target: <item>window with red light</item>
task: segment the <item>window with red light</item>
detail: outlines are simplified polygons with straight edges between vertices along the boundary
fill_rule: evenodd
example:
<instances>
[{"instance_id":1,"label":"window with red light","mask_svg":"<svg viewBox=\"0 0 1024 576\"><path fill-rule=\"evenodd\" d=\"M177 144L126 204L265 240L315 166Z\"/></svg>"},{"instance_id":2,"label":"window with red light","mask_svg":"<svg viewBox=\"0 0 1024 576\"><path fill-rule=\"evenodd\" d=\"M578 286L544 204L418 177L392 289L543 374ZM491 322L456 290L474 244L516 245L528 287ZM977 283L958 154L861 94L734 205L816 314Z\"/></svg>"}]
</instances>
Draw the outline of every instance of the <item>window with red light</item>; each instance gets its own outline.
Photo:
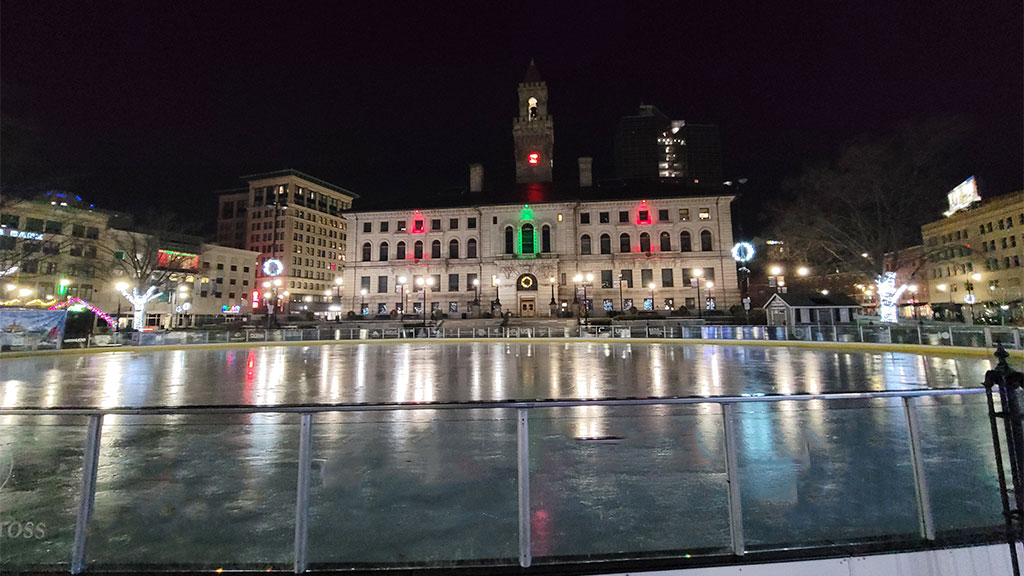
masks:
<instances>
[{"instance_id":1,"label":"window with red light","mask_svg":"<svg viewBox=\"0 0 1024 576\"><path fill-rule=\"evenodd\" d=\"M418 219L413 221L413 227L412 232L417 233L421 233L425 231L424 224L424 220Z\"/></svg>"}]
</instances>

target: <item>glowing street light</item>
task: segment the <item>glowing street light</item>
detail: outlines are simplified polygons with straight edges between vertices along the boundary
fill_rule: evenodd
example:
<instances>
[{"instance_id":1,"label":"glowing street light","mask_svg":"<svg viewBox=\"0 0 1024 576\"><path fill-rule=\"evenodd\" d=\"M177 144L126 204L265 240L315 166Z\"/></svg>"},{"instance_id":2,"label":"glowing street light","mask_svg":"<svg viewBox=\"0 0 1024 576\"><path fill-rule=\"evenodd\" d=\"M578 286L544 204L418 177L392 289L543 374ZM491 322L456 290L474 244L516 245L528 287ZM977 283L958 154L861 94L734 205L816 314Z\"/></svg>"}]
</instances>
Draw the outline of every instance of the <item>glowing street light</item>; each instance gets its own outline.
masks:
<instances>
[{"instance_id":1,"label":"glowing street light","mask_svg":"<svg viewBox=\"0 0 1024 576\"><path fill-rule=\"evenodd\" d=\"M367 289L363 288L360 292L361 299L360 300L360 314L365 315L368 313L365 303L365 298L368 293Z\"/></svg>"},{"instance_id":2,"label":"glowing street light","mask_svg":"<svg viewBox=\"0 0 1024 576\"><path fill-rule=\"evenodd\" d=\"M800 277L805 277L809 275L810 271L807 267L803 266L802 266L798 268L797 273Z\"/></svg>"},{"instance_id":3,"label":"glowing street light","mask_svg":"<svg viewBox=\"0 0 1024 576\"><path fill-rule=\"evenodd\" d=\"M698 317L702 319L702 301L700 291L700 279L703 275L703 270L699 268L692 269L692 274L696 279L697 297L696 306L698 310Z\"/></svg>"},{"instance_id":4,"label":"glowing street light","mask_svg":"<svg viewBox=\"0 0 1024 576\"><path fill-rule=\"evenodd\" d=\"M654 282L649 282L648 287L651 293L651 311L655 310L655 288L656 286Z\"/></svg>"},{"instance_id":5,"label":"glowing street light","mask_svg":"<svg viewBox=\"0 0 1024 576\"><path fill-rule=\"evenodd\" d=\"M549 279L549 283L551 290L551 297L549 305L554 307L556 304L554 289L556 278L552 275Z\"/></svg>"},{"instance_id":6,"label":"glowing street light","mask_svg":"<svg viewBox=\"0 0 1024 576\"><path fill-rule=\"evenodd\" d=\"M406 276L403 275L398 278L399 288L401 292L402 296L401 305L401 313L405 315L406 305L406 295L408 291L406 287L408 280Z\"/></svg>"}]
</instances>

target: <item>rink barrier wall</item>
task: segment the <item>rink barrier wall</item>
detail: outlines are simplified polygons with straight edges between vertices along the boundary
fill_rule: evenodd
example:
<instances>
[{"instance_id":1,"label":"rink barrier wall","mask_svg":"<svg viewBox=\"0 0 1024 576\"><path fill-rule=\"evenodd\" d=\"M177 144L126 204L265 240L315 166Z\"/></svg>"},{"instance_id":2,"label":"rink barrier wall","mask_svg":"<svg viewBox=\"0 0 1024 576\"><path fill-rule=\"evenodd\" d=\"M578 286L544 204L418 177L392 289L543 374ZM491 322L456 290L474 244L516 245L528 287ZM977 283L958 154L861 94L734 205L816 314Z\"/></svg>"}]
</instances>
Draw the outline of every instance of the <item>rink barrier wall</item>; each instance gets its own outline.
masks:
<instances>
[{"instance_id":1,"label":"rink barrier wall","mask_svg":"<svg viewBox=\"0 0 1024 576\"><path fill-rule=\"evenodd\" d=\"M427 410L517 409L517 479L519 568L525 570L533 564L529 519L530 505L529 411L586 406L638 406L718 404L725 432L724 457L729 486L728 515L730 543L727 555L707 557L719 565L779 561L773 556L745 549L743 512L740 494L741 470L736 462L735 404L773 404L786 401L830 401L860 399L891 399L900 401L907 416L903 420L909 445L906 459L917 471L922 443L916 430L920 425L911 414L918 398L967 397L985 393L982 388L852 392L755 396L630 398L521 401L494 401L309 405L254 406L238 405L212 406L79 408L0 408L0 415L59 416L75 415L88 416L89 420L83 455L83 471L78 498L79 503L72 556L69 563L71 575L93 570L87 555L88 524L92 518L104 417L116 415L152 416L161 415L237 414L299 414L302 418L297 460L298 486L295 507L295 532L292 570L299 575L309 569L308 554L309 485L311 476L311 445L317 414L344 412L411 412ZM904 543L914 548L935 549L951 544L936 536L930 503L932 495L922 473L914 473L913 478L918 531ZM803 553L845 556L857 547L857 543L838 545L812 547ZM978 545L995 541L989 529L961 543ZM899 552L901 544L895 542L878 549L876 553ZM591 572L597 563L590 561ZM546 567L557 568L557 562ZM993 517L993 527L999 518Z\"/></svg>"},{"instance_id":2,"label":"rink barrier wall","mask_svg":"<svg viewBox=\"0 0 1024 576\"><path fill-rule=\"evenodd\" d=\"M0 358L15 358L131 352L135 353L177 350L210 350L284 346L291 347L371 344L375 345L421 343L428 342L445 344L458 343L497 343L506 342L529 343L589 343L598 344L621 343L672 344L722 346L784 347L869 352L894 352L936 356L991 357L991 349L965 346L939 346L915 344L895 344L891 343L772 340L751 340L680 338L640 338L619 339L584 337L529 337L485 338L481 337L451 338L425 338L391 338L387 339L345 340L264 341L138 346L118 346L87 348L71 348L56 350L37 350L6 352L0 353ZM1011 358L1024 358L1024 350L1008 349Z\"/></svg>"}]
</instances>

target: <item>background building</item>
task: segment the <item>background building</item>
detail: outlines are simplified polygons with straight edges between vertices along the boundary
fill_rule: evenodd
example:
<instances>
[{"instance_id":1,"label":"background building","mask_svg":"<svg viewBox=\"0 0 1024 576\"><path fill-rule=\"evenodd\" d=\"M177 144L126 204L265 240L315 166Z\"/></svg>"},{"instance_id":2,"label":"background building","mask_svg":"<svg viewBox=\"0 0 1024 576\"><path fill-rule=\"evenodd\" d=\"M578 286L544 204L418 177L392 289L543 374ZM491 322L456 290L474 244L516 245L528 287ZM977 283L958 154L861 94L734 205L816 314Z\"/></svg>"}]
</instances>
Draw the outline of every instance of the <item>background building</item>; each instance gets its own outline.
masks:
<instances>
[{"instance_id":1,"label":"background building","mask_svg":"<svg viewBox=\"0 0 1024 576\"><path fill-rule=\"evenodd\" d=\"M293 169L242 177L248 182L248 189L219 193L218 239L228 245L260 253L256 274L257 280L255 289L259 290L264 280L263 265L268 259L279 259L284 265L281 286L272 288L283 311L304 311L326 313L332 297L326 293L336 288L335 279L340 277L345 255L348 227L343 213L358 195L337 186ZM241 242L237 239L239 226L244 222L245 235Z\"/></svg>"},{"instance_id":2,"label":"background building","mask_svg":"<svg viewBox=\"0 0 1024 576\"><path fill-rule=\"evenodd\" d=\"M717 126L692 124L682 120L671 120L655 106L642 104L636 114L621 118L615 135L615 165L617 176L625 180L665 178L674 178L697 184L704 183L718 186L722 181L720 132Z\"/></svg>"},{"instance_id":3,"label":"background building","mask_svg":"<svg viewBox=\"0 0 1024 576\"><path fill-rule=\"evenodd\" d=\"M1000 306L1006 305L1015 313L1019 312L1024 284L1024 269L1020 266L1024 258L1024 192L1020 191L972 204L966 208L953 211L943 219L922 225L922 235L929 260L925 267L933 309L958 310L976 298L975 314L999 315Z\"/></svg>"}]
</instances>

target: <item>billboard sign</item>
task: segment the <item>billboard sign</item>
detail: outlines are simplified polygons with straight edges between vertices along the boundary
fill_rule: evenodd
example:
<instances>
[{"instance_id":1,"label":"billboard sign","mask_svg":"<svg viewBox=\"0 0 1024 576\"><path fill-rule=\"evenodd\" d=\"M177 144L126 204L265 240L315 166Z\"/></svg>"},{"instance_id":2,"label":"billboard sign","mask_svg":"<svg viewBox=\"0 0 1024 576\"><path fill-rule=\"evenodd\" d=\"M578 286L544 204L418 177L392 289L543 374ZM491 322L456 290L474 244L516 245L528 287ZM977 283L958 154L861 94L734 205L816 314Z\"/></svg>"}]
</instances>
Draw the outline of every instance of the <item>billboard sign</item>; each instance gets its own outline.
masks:
<instances>
[{"instance_id":1,"label":"billboard sign","mask_svg":"<svg viewBox=\"0 0 1024 576\"><path fill-rule=\"evenodd\" d=\"M971 176L947 194L950 209L943 214L948 217L960 210L968 208L973 204L982 200L978 192L975 178Z\"/></svg>"}]
</instances>

